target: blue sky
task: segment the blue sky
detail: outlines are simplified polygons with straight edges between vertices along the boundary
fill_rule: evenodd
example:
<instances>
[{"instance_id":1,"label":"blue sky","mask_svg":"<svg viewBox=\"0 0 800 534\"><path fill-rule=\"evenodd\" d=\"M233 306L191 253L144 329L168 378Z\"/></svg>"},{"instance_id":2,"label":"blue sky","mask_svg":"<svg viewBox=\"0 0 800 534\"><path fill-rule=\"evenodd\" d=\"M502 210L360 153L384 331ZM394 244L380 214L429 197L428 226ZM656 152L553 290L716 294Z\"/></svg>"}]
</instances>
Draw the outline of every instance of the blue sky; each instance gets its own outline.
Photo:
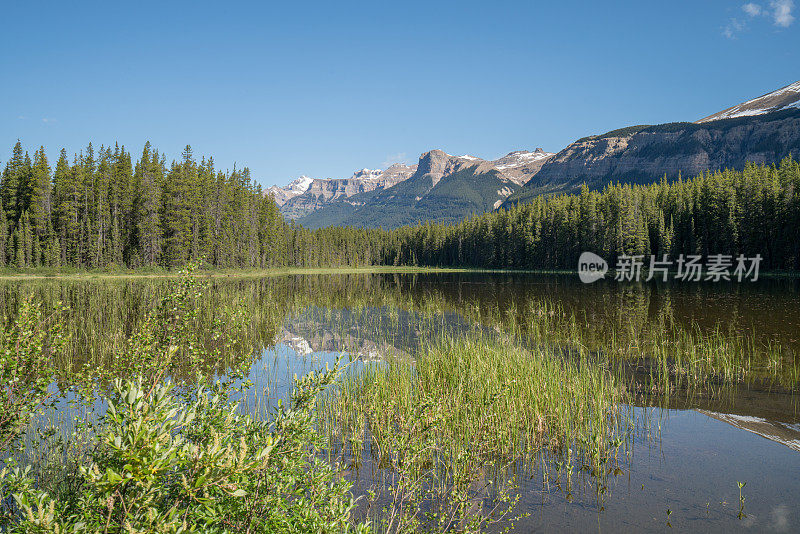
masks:
<instances>
[{"instance_id":1,"label":"blue sky","mask_svg":"<svg viewBox=\"0 0 800 534\"><path fill-rule=\"evenodd\" d=\"M62 146L75 153L92 140L96 145L122 143L138 156L146 139L173 159L185 144L192 144L196 156L213 154L219 168L247 165L261 185L283 184L302 174L320 178L349 176L356 168L380 168L394 161L415 162L419 154L432 148L493 159L515 149L559 150L576 138L625 126L696 119L800 79L800 9L789 0L746 2L696 0L689 2L322 2L198 2L19 2L3 4L0 37L0 165L4 165L17 138L31 151L43 144L53 161Z\"/></svg>"}]
</instances>

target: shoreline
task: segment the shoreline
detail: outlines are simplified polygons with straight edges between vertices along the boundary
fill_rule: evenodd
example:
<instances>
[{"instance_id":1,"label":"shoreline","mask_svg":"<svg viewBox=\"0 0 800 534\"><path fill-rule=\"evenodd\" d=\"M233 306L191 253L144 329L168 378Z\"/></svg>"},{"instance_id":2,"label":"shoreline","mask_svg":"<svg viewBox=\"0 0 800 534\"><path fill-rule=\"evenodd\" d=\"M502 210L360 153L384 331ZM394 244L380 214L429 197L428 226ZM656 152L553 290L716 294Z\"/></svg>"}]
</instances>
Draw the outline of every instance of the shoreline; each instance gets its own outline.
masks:
<instances>
[{"instance_id":1,"label":"shoreline","mask_svg":"<svg viewBox=\"0 0 800 534\"><path fill-rule=\"evenodd\" d=\"M490 269L463 267L423 267L401 266L367 266L365 267L287 267L267 269L207 269L195 271L197 275L206 278L261 278L281 276L308 275L388 274L470 274L573 275L577 276L577 270L550 269L545 270ZM0 281L29 280L111 279L142 279L175 278L180 276L179 270L139 270L135 269L66 271L43 269L15 272L11 270L0 271ZM764 278L800 278L800 272L780 271L759 272L759 279ZM604 280L613 280L613 276L607 276ZM649 283L642 279L636 283ZM681 282L672 279L667 282ZM707 282L704 280L697 283Z\"/></svg>"}]
</instances>

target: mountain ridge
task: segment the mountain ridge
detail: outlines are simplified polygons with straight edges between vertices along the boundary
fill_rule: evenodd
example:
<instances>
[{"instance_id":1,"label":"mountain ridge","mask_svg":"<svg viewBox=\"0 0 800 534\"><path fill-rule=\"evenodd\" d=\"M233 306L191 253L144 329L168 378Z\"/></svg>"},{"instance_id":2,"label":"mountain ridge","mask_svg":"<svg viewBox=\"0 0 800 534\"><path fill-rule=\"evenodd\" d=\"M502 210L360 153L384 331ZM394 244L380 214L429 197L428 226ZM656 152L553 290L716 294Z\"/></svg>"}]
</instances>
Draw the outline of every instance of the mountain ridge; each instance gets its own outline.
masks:
<instances>
[{"instance_id":1,"label":"mountain ridge","mask_svg":"<svg viewBox=\"0 0 800 534\"><path fill-rule=\"evenodd\" d=\"M741 169L748 163L767 164L776 163L786 156L800 157L800 81L721 111L694 122L679 122L656 125L639 125L624 127L601 134L580 138L560 151L519 191L506 200L501 207L508 207L540 195L576 192L584 182L589 188L599 189L611 182L639 183L646 184L662 179L674 180L680 175L693 176L709 170Z\"/></svg>"},{"instance_id":2,"label":"mountain ridge","mask_svg":"<svg viewBox=\"0 0 800 534\"><path fill-rule=\"evenodd\" d=\"M319 180L298 179L279 191L270 189L284 216L310 228L337 225L346 225L388 228L427 221L454 222L473 214L505 207L542 195L575 192L584 184L597 190L612 182L648 184L662 179L673 180L681 175L694 176L709 170L742 169L747 163L770 164L790 155L800 158L800 85L799 81L692 122L678 122L653 125L634 125L580 138L554 154L541 149L513 151L493 161L470 155L455 156L438 149L422 153L416 165L396 165L382 171L365 169L355 172L351 178Z\"/></svg>"},{"instance_id":3,"label":"mountain ridge","mask_svg":"<svg viewBox=\"0 0 800 534\"><path fill-rule=\"evenodd\" d=\"M764 114L791 108L800 108L800 80L779 89L723 110L698 120L696 123L701 123L724 119L758 115Z\"/></svg>"},{"instance_id":4,"label":"mountain ridge","mask_svg":"<svg viewBox=\"0 0 800 534\"><path fill-rule=\"evenodd\" d=\"M540 148L533 151L514 151L496 160L484 160L471 155L454 156L438 149L423 153L420 157L414 174L391 188L357 195L331 203L298 219L301 224L310 228L335 225L345 225L388 228L425 221L452 222L459 220L473 213L493 210L532 177L553 154L545 152Z\"/></svg>"}]
</instances>

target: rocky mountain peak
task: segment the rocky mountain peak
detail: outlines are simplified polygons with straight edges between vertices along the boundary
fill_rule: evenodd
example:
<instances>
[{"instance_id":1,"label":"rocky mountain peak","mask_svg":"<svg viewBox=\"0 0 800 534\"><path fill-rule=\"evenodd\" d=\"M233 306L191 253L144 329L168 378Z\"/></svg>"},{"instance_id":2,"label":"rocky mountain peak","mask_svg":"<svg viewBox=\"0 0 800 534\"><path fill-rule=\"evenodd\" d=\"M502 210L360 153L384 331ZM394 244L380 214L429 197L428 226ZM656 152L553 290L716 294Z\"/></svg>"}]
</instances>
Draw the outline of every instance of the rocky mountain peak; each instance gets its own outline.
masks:
<instances>
[{"instance_id":1,"label":"rocky mountain peak","mask_svg":"<svg viewBox=\"0 0 800 534\"><path fill-rule=\"evenodd\" d=\"M536 148L533 152L525 150L512 151L505 156L497 160L489 162L498 170L510 180L520 185L527 183L542 167L545 163L551 159L556 154L546 152L541 148Z\"/></svg>"},{"instance_id":2,"label":"rocky mountain peak","mask_svg":"<svg viewBox=\"0 0 800 534\"><path fill-rule=\"evenodd\" d=\"M271 195L279 207L286 203L289 200L306 192L314 181L314 179L302 174L300 177L294 180L284 187L272 186L263 191L265 195Z\"/></svg>"},{"instance_id":3,"label":"rocky mountain peak","mask_svg":"<svg viewBox=\"0 0 800 534\"><path fill-rule=\"evenodd\" d=\"M487 162L483 159L468 155L458 156L453 156L439 149L434 149L421 155L419 161L417 168L417 175L426 175L432 180L432 186L434 186L445 176L452 174L468 167L475 167L475 172L479 174L486 172L491 169L491 163Z\"/></svg>"},{"instance_id":4,"label":"rocky mountain peak","mask_svg":"<svg viewBox=\"0 0 800 534\"><path fill-rule=\"evenodd\" d=\"M373 170L365 168L357 171L352 175L352 179L373 179L378 178L382 175L384 171L380 170Z\"/></svg>"}]
</instances>

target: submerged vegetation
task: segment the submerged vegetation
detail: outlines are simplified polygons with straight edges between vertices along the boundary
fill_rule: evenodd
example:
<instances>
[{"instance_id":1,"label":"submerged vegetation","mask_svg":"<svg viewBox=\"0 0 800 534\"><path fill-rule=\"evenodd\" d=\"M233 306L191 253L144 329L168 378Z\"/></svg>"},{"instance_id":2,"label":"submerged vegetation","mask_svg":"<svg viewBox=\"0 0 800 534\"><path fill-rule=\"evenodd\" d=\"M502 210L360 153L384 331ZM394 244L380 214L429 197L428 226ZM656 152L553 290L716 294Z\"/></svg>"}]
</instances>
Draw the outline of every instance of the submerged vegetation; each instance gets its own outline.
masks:
<instances>
[{"instance_id":1,"label":"submerged vegetation","mask_svg":"<svg viewBox=\"0 0 800 534\"><path fill-rule=\"evenodd\" d=\"M574 469L588 469L601 485L610 464L615 464L627 421L619 411L625 396L605 367L590 364L585 353L577 362L554 358L552 352L530 351L477 334L459 338L445 337L418 351L414 360L392 359L385 363L374 363L348 375L326 397L322 413L332 444L344 447L343 452L358 464L365 448L379 470L375 482L387 503L382 513L387 531L464 529L479 530L491 523L514 518L514 466L519 467L520 474L533 474L539 457L565 471L569 483Z\"/></svg>"},{"instance_id":2,"label":"submerged vegetation","mask_svg":"<svg viewBox=\"0 0 800 534\"><path fill-rule=\"evenodd\" d=\"M706 406L730 403L739 388L764 388L793 392L800 383L792 338L761 338L739 322L726 328L680 320L670 299L627 299L624 306L594 298L592 306L551 299L552 287L537 296L521 293L516 285L425 284L414 275L292 277L202 282L189 271L179 280L139 281L9 282L0 287L3 299L2 370L6 379L2 400L3 443L2 514L7 531L216 531L472 531L514 526L530 512L519 504L528 480L538 478L570 502L578 494L592 494L601 510L621 475L631 473L632 443L649 423L639 421L634 406ZM284 381L277 354L273 363L264 359L277 339L295 347L303 362L302 377L293 381L288 365ZM316 353L339 355L325 371ZM507 291L516 297L501 301L497 293ZM353 360L342 368L340 358Z\"/></svg>"}]
</instances>

